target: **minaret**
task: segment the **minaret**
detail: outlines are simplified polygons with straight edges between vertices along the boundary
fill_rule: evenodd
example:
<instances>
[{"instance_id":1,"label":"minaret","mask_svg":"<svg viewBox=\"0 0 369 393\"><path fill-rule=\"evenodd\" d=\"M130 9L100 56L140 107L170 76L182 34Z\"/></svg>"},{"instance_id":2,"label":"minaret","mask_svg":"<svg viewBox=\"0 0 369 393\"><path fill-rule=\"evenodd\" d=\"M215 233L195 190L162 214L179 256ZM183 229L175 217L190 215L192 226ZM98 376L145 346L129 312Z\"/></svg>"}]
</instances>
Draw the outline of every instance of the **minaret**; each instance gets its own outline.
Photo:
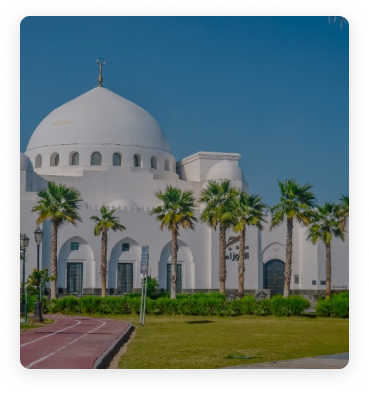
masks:
<instances>
[{"instance_id":1,"label":"minaret","mask_svg":"<svg viewBox=\"0 0 369 393\"><path fill-rule=\"evenodd\" d=\"M96 60L96 61L99 66L100 66L98 82L98 87L102 87L102 83L103 79L102 74L102 66L105 65L105 60L101 57Z\"/></svg>"}]
</instances>

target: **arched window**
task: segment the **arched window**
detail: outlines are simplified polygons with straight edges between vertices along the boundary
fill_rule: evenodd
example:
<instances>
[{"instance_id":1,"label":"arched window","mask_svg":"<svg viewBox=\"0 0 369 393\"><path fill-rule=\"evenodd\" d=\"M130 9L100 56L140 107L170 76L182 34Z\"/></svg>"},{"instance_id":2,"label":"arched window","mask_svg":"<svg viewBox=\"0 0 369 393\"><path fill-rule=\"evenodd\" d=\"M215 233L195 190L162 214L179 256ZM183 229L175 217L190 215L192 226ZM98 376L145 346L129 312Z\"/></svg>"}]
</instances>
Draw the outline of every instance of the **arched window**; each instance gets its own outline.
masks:
<instances>
[{"instance_id":1,"label":"arched window","mask_svg":"<svg viewBox=\"0 0 369 393\"><path fill-rule=\"evenodd\" d=\"M135 167L140 167L142 166L141 162L141 158L140 154L136 154L133 156L134 166Z\"/></svg>"},{"instance_id":2,"label":"arched window","mask_svg":"<svg viewBox=\"0 0 369 393\"><path fill-rule=\"evenodd\" d=\"M157 169L157 157L153 156L151 158L151 168Z\"/></svg>"},{"instance_id":3,"label":"arched window","mask_svg":"<svg viewBox=\"0 0 369 393\"><path fill-rule=\"evenodd\" d=\"M177 163L173 162L173 172L176 172L176 164Z\"/></svg>"},{"instance_id":4,"label":"arched window","mask_svg":"<svg viewBox=\"0 0 369 393\"><path fill-rule=\"evenodd\" d=\"M75 165L75 166L79 165L79 154L80 153L76 152L72 154L71 161L71 165Z\"/></svg>"},{"instance_id":5,"label":"arched window","mask_svg":"<svg viewBox=\"0 0 369 393\"><path fill-rule=\"evenodd\" d=\"M42 157L39 153L36 157L35 162L35 168L38 168L42 166Z\"/></svg>"},{"instance_id":6,"label":"arched window","mask_svg":"<svg viewBox=\"0 0 369 393\"><path fill-rule=\"evenodd\" d=\"M114 153L113 156L113 166L121 166L121 155L118 153Z\"/></svg>"},{"instance_id":7,"label":"arched window","mask_svg":"<svg viewBox=\"0 0 369 393\"><path fill-rule=\"evenodd\" d=\"M58 166L59 164L59 154L57 153L53 153L50 158L50 166Z\"/></svg>"},{"instance_id":8,"label":"arched window","mask_svg":"<svg viewBox=\"0 0 369 393\"><path fill-rule=\"evenodd\" d=\"M101 159L101 154L98 152L94 152L91 156L91 165L101 165L102 157Z\"/></svg>"},{"instance_id":9,"label":"arched window","mask_svg":"<svg viewBox=\"0 0 369 393\"><path fill-rule=\"evenodd\" d=\"M169 160L167 159L165 159L165 170L168 171L169 171Z\"/></svg>"}]
</instances>

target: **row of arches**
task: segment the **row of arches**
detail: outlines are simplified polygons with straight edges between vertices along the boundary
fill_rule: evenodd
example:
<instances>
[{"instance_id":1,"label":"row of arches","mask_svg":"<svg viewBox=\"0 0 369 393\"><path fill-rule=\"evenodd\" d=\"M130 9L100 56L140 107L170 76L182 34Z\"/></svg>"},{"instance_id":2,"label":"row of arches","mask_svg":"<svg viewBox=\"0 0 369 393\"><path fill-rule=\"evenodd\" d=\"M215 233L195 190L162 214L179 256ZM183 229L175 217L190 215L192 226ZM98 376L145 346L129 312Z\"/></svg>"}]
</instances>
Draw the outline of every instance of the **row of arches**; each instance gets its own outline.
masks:
<instances>
[{"instance_id":1,"label":"row of arches","mask_svg":"<svg viewBox=\"0 0 369 393\"><path fill-rule=\"evenodd\" d=\"M58 272L57 287L65 293L85 293L86 288L100 287L100 282L96 273L99 269L99 260L95 260L94 252L86 240L79 236L75 236L65 241L61 248L58 257ZM134 288L139 288L141 284L140 264L141 256L141 248L135 239L125 237L116 243L112 248L108 256L108 260L107 289L109 293L115 293L119 294L132 292ZM183 241L179 240L178 247L178 275L177 289L180 293L183 288L194 289L194 271L192 251ZM158 275L160 287L165 290L170 290L170 276L171 244L169 241L162 249L158 263Z\"/></svg>"},{"instance_id":2,"label":"row of arches","mask_svg":"<svg viewBox=\"0 0 369 393\"><path fill-rule=\"evenodd\" d=\"M165 158L164 163L164 167L160 168L159 161L155 155L150 158L150 163L149 167L153 169L165 169L163 170L176 172L176 165L174 161L171 165L169 158ZM95 166L102 165L102 156L100 152L92 152L90 160L90 165ZM132 163L131 161L133 167L143 167L144 163L141 154L137 153L133 155ZM74 151L70 153L69 160L69 165L74 166L79 166L79 153ZM122 154L117 152L112 155L112 166L122 166ZM55 152L50 157L50 166L59 166L60 159L59 154ZM39 168L42 167L42 155L38 154L35 159L35 168Z\"/></svg>"}]
</instances>

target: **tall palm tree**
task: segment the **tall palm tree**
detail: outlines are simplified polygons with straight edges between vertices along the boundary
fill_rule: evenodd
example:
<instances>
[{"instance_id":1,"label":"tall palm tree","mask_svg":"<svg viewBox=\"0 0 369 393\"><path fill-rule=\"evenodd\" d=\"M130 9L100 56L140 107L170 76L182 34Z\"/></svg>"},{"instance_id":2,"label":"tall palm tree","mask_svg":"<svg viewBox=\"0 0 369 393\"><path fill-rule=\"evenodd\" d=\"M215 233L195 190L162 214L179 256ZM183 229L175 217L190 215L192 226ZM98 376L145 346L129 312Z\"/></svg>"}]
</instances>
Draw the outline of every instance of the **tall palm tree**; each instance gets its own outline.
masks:
<instances>
[{"instance_id":1,"label":"tall palm tree","mask_svg":"<svg viewBox=\"0 0 369 393\"><path fill-rule=\"evenodd\" d=\"M108 232L111 228L114 232L126 230L126 229L123 225L119 223L119 218L114 215L116 209L109 210L103 205L100 210L101 217L95 216L91 216L90 219L96 223L94 230L94 235L98 237L101 233L101 264L100 268L101 278L102 298L106 296L106 285L107 263L107 254Z\"/></svg>"},{"instance_id":2,"label":"tall palm tree","mask_svg":"<svg viewBox=\"0 0 369 393\"><path fill-rule=\"evenodd\" d=\"M160 222L160 229L163 230L165 228L172 232L171 249L171 297L172 299L176 298L176 284L177 248L177 239L179 235L179 229L181 228L194 230L194 223L198 221L195 215L195 199L193 195L193 191L183 191L180 189L168 185L164 193L161 191L156 192L155 196L163 203L151 210L150 215L156 215L156 220Z\"/></svg>"},{"instance_id":3,"label":"tall palm tree","mask_svg":"<svg viewBox=\"0 0 369 393\"><path fill-rule=\"evenodd\" d=\"M340 206L329 202L327 202L322 206L317 206L313 221L308 231L308 235L307 239L312 241L315 245L319 239L325 244L326 250L326 296L328 299L331 295L331 242L334 237L338 237L342 240L344 240L344 230L342 229L341 218L339 213L340 209Z\"/></svg>"},{"instance_id":4,"label":"tall palm tree","mask_svg":"<svg viewBox=\"0 0 369 393\"><path fill-rule=\"evenodd\" d=\"M239 194L236 188L232 186L230 180L224 180L219 182L215 181L209 181L207 187L202 190L199 202L206 204L201 215L200 220L216 230L216 229L219 224L219 269L220 293L225 294L226 270L226 260L225 256L226 248L226 230L233 226L233 210L234 198Z\"/></svg>"},{"instance_id":5,"label":"tall palm tree","mask_svg":"<svg viewBox=\"0 0 369 393\"><path fill-rule=\"evenodd\" d=\"M37 194L40 199L38 200L37 205L32 208L32 212L40 212L36 222L38 226L45 220L50 219L52 228L51 239L51 255L50 272L52 277L55 277L55 281L51 281L51 298L55 300L57 293L56 289L57 283L57 242L58 228L65 223L70 223L77 227L77 222L83 222L79 215L80 203L83 200L79 191L73 187L69 187L64 184L57 184L53 181L49 181L46 188L40 190Z\"/></svg>"},{"instance_id":6,"label":"tall palm tree","mask_svg":"<svg viewBox=\"0 0 369 393\"><path fill-rule=\"evenodd\" d=\"M263 201L259 195L250 195L248 192L240 191L239 196L235 199L234 210L234 221L233 228L235 232L240 233L240 238L238 260L238 297L240 298L244 296L244 279L245 265L244 261L245 257L246 231L247 226L254 226L261 230L263 229L262 221L266 223L264 210L268 206L261 202Z\"/></svg>"},{"instance_id":7,"label":"tall palm tree","mask_svg":"<svg viewBox=\"0 0 369 393\"><path fill-rule=\"evenodd\" d=\"M347 196L343 195L341 199L340 197L340 202L338 212L338 214L341 218L340 228L343 232L345 230L347 222L347 220L349 217L349 196Z\"/></svg>"},{"instance_id":8,"label":"tall palm tree","mask_svg":"<svg viewBox=\"0 0 369 393\"><path fill-rule=\"evenodd\" d=\"M283 182L278 180L281 195L280 198L280 203L271 209L272 217L270 230L282 224L286 218L287 223L286 254L284 289L284 296L287 297L290 292L290 284L292 272L292 244L293 224L294 220L305 226L311 223L312 209L315 205L316 201L315 195L309 190L314 186L311 184L299 185L294 179L287 179Z\"/></svg>"}]
</instances>

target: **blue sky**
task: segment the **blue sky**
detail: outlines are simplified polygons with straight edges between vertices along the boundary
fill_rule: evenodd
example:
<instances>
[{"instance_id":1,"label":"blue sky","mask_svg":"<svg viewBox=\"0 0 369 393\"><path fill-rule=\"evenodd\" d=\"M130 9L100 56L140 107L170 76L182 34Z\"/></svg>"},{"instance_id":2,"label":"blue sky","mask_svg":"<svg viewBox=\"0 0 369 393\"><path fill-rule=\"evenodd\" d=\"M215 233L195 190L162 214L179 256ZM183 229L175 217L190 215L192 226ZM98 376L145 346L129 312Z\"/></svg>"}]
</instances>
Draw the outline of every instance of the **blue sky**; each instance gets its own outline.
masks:
<instances>
[{"instance_id":1,"label":"blue sky","mask_svg":"<svg viewBox=\"0 0 369 393\"><path fill-rule=\"evenodd\" d=\"M341 195L349 193L349 27L346 23L341 30L338 23L329 25L327 17L28 17L21 22L21 91L21 123L20 150L25 151L33 129L55 108L97 86L98 70L96 58L102 56L106 61L104 68L104 86L143 107L157 119L167 136L177 161L198 151L238 152L242 155L240 165L250 186L250 192L260 194L267 204L273 205L279 201L277 179L294 178L301 183L313 183L318 202L337 201Z\"/></svg>"}]
</instances>

